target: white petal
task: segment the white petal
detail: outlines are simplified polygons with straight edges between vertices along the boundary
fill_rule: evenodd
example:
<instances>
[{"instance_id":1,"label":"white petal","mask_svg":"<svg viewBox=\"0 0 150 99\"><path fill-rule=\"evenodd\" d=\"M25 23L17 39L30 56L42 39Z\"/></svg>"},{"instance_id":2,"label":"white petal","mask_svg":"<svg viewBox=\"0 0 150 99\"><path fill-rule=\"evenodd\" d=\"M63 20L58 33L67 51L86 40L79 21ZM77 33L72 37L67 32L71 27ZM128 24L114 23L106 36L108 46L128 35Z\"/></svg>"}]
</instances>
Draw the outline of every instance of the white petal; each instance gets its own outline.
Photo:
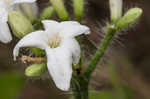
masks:
<instances>
[{"instance_id":1,"label":"white petal","mask_svg":"<svg viewBox=\"0 0 150 99\"><path fill-rule=\"evenodd\" d=\"M12 37L8 26L7 22L1 22L0 20L0 41L4 43L9 43L12 39Z\"/></svg>"},{"instance_id":2,"label":"white petal","mask_svg":"<svg viewBox=\"0 0 150 99\"><path fill-rule=\"evenodd\" d=\"M73 37L83 34L89 34L90 32L90 30L87 26L79 24L78 22L74 21L68 21L64 22L61 22L60 25L61 31L60 32L61 36L66 37Z\"/></svg>"},{"instance_id":3,"label":"white petal","mask_svg":"<svg viewBox=\"0 0 150 99\"><path fill-rule=\"evenodd\" d=\"M111 17L116 20L117 19L121 17L122 15L122 14L123 0L110 0L109 3L110 3Z\"/></svg>"},{"instance_id":4,"label":"white petal","mask_svg":"<svg viewBox=\"0 0 150 99\"><path fill-rule=\"evenodd\" d=\"M20 40L15 47L13 52L14 60L16 60L17 55L18 57L20 47L25 47L32 46L37 47L43 49L47 48L48 44L47 45L48 40L47 35L44 34L47 34L43 32L45 31L35 31L37 32L33 32L27 35Z\"/></svg>"},{"instance_id":5,"label":"white petal","mask_svg":"<svg viewBox=\"0 0 150 99\"><path fill-rule=\"evenodd\" d=\"M80 57L80 49L79 45L75 39L67 39L63 40L59 47L53 49L47 48L46 51L47 55L47 59L48 63L47 62L48 69L55 83L58 88L64 91L67 91L69 89L70 85L71 78L72 74L72 56L76 57L75 58L74 64L75 63L77 63L79 61Z\"/></svg>"},{"instance_id":6,"label":"white petal","mask_svg":"<svg viewBox=\"0 0 150 99\"><path fill-rule=\"evenodd\" d=\"M0 7L0 21L3 22L7 22L8 20L8 11L4 8Z\"/></svg>"},{"instance_id":7,"label":"white petal","mask_svg":"<svg viewBox=\"0 0 150 99\"><path fill-rule=\"evenodd\" d=\"M35 0L12 0L11 5L17 4L20 3L32 3L37 1Z\"/></svg>"},{"instance_id":8,"label":"white petal","mask_svg":"<svg viewBox=\"0 0 150 99\"><path fill-rule=\"evenodd\" d=\"M80 25L80 23L76 21L64 21L60 23L63 24L70 25L68 24L73 25Z\"/></svg>"},{"instance_id":9,"label":"white petal","mask_svg":"<svg viewBox=\"0 0 150 99\"><path fill-rule=\"evenodd\" d=\"M2 9L6 9L7 7L5 0L0 0L0 11Z\"/></svg>"},{"instance_id":10,"label":"white petal","mask_svg":"<svg viewBox=\"0 0 150 99\"><path fill-rule=\"evenodd\" d=\"M44 26L45 29L48 33L49 34L51 35L53 33L57 33L59 30L59 22L52 20L43 20L42 22Z\"/></svg>"},{"instance_id":11,"label":"white petal","mask_svg":"<svg viewBox=\"0 0 150 99\"><path fill-rule=\"evenodd\" d=\"M71 51L73 60L73 64L76 65L79 63L80 57L80 46L78 42L73 38L71 39L66 39L64 44L65 48L66 48L70 49L68 50Z\"/></svg>"},{"instance_id":12,"label":"white petal","mask_svg":"<svg viewBox=\"0 0 150 99\"><path fill-rule=\"evenodd\" d=\"M59 48L53 49L47 48L46 51L47 55L48 63L47 62L48 69L55 83L58 88L64 91L68 91L69 87L70 89L70 84L72 73L72 59L70 51L69 53L68 50L63 48Z\"/></svg>"}]
</instances>

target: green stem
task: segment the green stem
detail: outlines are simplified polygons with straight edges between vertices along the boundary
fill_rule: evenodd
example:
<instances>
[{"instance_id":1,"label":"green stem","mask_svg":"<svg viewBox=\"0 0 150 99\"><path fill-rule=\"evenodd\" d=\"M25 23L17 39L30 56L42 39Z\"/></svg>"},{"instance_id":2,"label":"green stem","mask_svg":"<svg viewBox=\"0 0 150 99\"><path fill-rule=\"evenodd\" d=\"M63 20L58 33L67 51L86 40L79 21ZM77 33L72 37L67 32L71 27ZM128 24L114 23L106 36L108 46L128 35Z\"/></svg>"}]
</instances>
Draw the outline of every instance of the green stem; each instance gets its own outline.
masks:
<instances>
[{"instance_id":1,"label":"green stem","mask_svg":"<svg viewBox=\"0 0 150 99\"><path fill-rule=\"evenodd\" d=\"M93 71L95 70L96 66L103 56L106 50L114 36L117 30L114 25L111 25L106 28L108 28L108 32L105 37L99 48L96 53L96 54L92 59L89 65L88 66L87 70L84 72L84 76L85 75L87 79L90 79L90 77Z\"/></svg>"},{"instance_id":2,"label":"green stem","mask_svg":"<svg viewBox=\"0 0 150 99\"><path fill-rule=\"evenodd\" d=\"M72 99L89 99L88 91L88 87L89 83L88 85L88 81L89 80L85 79L85 77L81 75L73 75L72 84L72 89L74 98Z\"/></svg>"},{"instance_id":3,"label":"green stem","mask_svg":"<svg viewBox=\"0 0 150 99\"><path fill-rule=\"evenodd\" d=\"M110 43L114 36L117 30L114 25L111 25L107 27L108 31L108 32L103 41L101 45L97 51L95 56L92 59L87 69L83 74L77 75L73 75L72 83L72 87L73 95L75 99L89 99L88 88L90 77L93 71L95 70L96 66L101 59Z\"/></svg>"}]
</instances>

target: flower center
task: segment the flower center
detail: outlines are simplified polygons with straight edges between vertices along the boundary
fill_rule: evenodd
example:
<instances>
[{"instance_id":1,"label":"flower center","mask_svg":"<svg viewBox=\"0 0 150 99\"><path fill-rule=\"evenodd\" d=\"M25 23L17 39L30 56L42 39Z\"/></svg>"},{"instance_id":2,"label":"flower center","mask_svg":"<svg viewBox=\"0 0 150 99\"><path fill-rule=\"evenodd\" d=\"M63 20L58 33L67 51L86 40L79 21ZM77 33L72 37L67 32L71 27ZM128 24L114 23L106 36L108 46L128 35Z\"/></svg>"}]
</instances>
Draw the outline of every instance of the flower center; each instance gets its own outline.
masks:
<instances>
[{"instance_id":1,"label":"flower center","mask_svg":"<svg viewBox=\"0 0 150 99\"><path fill-rule=\"evenodd\" d=\"M60 38L59 33L57 33L51 37L49 41L49 44L50 48L56 48L60 45L61 41L61 36Z\"/></svg>"}]
</instances>

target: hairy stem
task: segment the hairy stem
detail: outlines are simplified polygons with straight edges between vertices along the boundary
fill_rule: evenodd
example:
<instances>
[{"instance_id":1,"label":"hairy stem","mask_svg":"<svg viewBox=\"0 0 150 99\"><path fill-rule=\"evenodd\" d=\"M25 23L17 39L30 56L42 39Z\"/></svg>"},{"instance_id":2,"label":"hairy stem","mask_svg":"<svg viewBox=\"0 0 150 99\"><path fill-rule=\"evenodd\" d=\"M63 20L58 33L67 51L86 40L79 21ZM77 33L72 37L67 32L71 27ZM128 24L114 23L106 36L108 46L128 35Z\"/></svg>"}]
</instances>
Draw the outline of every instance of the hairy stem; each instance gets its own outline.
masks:
<instances>
[{"instance_id":1,"label":"hairy stem","mask_svg":"<svg viewBox=\"0 0 150 99\"><path fill-rule=\"evenodd\" d=\"M85 77L88 79L90 79L90 77L93 71L95 70L96 66L103 56L105 52L107 49L107 48L109 45L115 34L117 30L114 25L111 25L107 27L108 29L107 28L108 31L103 41L100 46L95 55L92 59L88 66L87 70L84 72Z\"/></svg>"},{"instance_id":2,"label":"hairy stem","mask_svg":"<svg viewBox=\"0 0 150 99\"><path fill-rule=\"evenodd\" d=\"M74 94L74 98L77 99L89 99L89 95L88 90L89 81L91 77L92 72L95 70L96 66L103 56L106 50L114 36L117 30L114 25L109 25L107 28L108 31L103 41L100 46L95 55L92 59L89 65L88 66L87 70L82 74L78 75L73 75L72 84L72 90Z\"/></svg>"}]
</instances>

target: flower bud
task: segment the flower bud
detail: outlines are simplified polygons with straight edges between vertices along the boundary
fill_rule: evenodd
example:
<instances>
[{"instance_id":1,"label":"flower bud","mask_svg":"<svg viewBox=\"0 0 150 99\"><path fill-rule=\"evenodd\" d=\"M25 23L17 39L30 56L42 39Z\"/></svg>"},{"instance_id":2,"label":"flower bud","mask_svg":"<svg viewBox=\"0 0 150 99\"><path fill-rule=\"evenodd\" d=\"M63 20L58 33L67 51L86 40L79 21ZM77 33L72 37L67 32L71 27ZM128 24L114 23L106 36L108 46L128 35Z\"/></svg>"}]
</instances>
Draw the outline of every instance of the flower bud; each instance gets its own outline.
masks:
<instances>
[{"instance_id":1,"label":"flower bud","mask_svg":"<svg viewBox=\"0 0 150 99\"><path fill-rule=\"evenodd\" d=\"M45 8L42 14L41 15L40 20L44 20L49 19L54 15L55 11L53 7L52 6L48 6L50 7Z\"/></svg>"},{"instance_id":2,"label":"flower bud","mask_svg":"<svg viewBox=\"0 0 150 99\"><path fill-rule=\"evenodd\" d=\"M13 33L16 37L21 38L25 36L27 34L33 31L34 30L32 25L30 21L24 16L20 13L16 12L10 12L8 15L8 22L11 28Z\"/></svg>"},{"instance_id":3,"label":"flower bud","mask_svg":"<svg viewBox=\"0 0 150 99\"><path fill-rule=\"evenodd\" d=\"M69 19L69 16L67 11L62 0L50 0L50 1L57 13L61 21L64 21Z\"/></svg>"},{"instance_id":4,"label":"flower bud","mask_svg":"<svg viewBox=\"0 0 150 99\"><path fill-rule=\"evenodd\" d=\"M129 9L126 13L116 24L116 28L118 29L122 29L130 25L135 23L141 16L143 11L142 10L141 8L132 8L130 9Z\"/></svg>"},{"instance_id":5,"label":"flower bud","mask_svg":"<svg viewBox=\"0 0 150 99\"><path fill-rule=\"evenodd\" d=\"M111 0L109 1L110 5L111 19L112 22L115 23L122 17L122 7L123 3L122 5L122 0Z\"/></svg>"},{"instance_id":6,"label":"flower bud","mask_svg":"<svg viewBox=\"0 0 150 99\"><path fill-rule=\"evenodd\" d=\"M76 18L77 21L81 21L82 17L83 17L84 9L84 0L73 0L74 11Z\"/></svg>"},{"instance_id":7,"label":"flower bud","mask_svg":"<svg viewBox=\"0 0 150 99\"><path fill-rule=\"evenodd\" d=\"M30 77L34 77L39 76L46 71L47 67L46 69L46 64L44 63L40 64L34 64L26 68L25 73L26 76Z\"/></svg>"},{"instance_id":8,"label":"flower bud","mask_svg":"<svg viewBox=\"0 0 150 99\"><path fill-rule=\"evenodd\" d=\"M20 4L20 5L24 15L27 16L28 19L32 22L34 22L36 20L36 16L34 15L37 15L38 9L37 5L35 4L37 3L28 4L30 3L24 3Z\"/></svg>"}]
</instances>

